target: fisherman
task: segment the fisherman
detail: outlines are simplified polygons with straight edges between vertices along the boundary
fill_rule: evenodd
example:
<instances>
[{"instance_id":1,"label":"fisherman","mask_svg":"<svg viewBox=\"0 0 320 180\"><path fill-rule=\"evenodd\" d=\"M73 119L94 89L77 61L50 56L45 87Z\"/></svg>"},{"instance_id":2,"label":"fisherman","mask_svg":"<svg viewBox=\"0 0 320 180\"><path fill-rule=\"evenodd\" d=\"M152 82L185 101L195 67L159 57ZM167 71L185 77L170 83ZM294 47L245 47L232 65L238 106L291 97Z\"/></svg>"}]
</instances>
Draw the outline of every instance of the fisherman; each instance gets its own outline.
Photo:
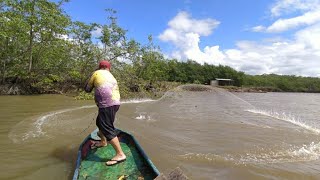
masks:
<instances>
[{"instance_id":1,"label":"fisherman","mask_svg":"<svg viewBox=\"0 0 320 180\"><path fill-rule=\"evenodd\" d=\"M99 109L97 118L96 119L96 124L99 129L98 134L101 139L102 140L91 145L92 150L93 149L107 146L108 141L112 145L116 152L116 155L110 160L105 163L109 166L117 164L126 160L126 156L122 150L115 130L114 123L115 118L116 114L119 109L120 105L120 94L118 85L117 81L114 77L110 72L111 66L110 62L106 60L99 61L99 68L93 73L91 77L87 82L85 86L85 91L88 93L95 89L95 102Z\"/></svg>"}]
</instances>

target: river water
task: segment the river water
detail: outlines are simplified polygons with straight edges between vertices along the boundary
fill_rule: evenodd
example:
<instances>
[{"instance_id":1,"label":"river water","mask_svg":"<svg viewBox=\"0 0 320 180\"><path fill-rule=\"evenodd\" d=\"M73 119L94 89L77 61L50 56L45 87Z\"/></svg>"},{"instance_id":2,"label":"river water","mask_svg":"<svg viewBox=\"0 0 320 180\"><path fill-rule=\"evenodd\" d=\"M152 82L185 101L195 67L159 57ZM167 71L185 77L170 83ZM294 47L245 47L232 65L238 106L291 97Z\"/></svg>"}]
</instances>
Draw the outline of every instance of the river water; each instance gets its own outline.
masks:
<instances>
[{"instance_id":1,"label":"river water","mask_svg":"<svg viewBox=\"0 0 320 180\"><path fill-rule=\"evenodd\" d=\"M132 133L137 139L155 165L162 172L167 173L179 166L190 179L229 179L320 179L320 94L292 93L232 93L219 89L211 92L200 92L182 91L168 92L158 100L141 99L139 100L123 101L116 119L116 126L121 129ZM64 95L41 95L39 96L0 96L0 150L1 168L0 179L28 179L32 180L43 179L71 179L74 169L78 146L82 141L95 127L96 107L93 101L78 101Z\"/></svg>"}]
</instances>

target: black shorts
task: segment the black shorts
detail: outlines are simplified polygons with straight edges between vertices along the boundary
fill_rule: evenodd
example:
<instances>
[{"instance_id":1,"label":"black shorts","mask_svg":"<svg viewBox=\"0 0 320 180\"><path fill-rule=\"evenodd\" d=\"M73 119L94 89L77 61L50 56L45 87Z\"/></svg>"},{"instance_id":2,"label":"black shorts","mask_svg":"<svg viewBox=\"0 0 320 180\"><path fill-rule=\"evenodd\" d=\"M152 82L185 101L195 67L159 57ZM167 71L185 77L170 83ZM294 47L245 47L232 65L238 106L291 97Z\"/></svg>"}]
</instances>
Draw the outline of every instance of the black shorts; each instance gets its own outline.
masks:
<instances>
[{"instance_id":1,"label":"black shorts","mask_svg":"<svg viewBox=\"0 0 320 180\"><path fill-rule=\"evenodd\" d=\"M120 105L115 105L110 107L104 108L99 108L99 112L97 117L96 120L96 124L99 129L103 134L106 138L108 142L117 136L116 130L115 132L114 122L116 113L119 109Z\"/></svg>"}]
</instances>

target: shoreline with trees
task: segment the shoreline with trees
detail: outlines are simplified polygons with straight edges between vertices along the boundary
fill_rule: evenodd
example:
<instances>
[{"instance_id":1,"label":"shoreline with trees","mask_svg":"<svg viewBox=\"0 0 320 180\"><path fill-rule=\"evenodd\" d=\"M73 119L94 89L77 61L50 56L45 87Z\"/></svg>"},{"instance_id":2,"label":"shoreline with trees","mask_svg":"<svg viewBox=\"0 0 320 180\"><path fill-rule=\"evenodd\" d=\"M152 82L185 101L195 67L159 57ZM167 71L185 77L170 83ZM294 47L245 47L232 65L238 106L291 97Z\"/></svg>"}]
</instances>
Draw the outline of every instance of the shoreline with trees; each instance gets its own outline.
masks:
<instances>
[{"instance_id":1,"label":"shoreline with trees","mask_svg":"<svg viewBox=\"0 0 320 180\"><path fill-rule=\"evenodd\" d=\"M57 93L79 95L85 97L81 91L86 80L94 70L101 59L107 59L111 61L112 65L111 71L118 81L121 94L124 98L147 96L159 96L163 92L182 84L208 84L216 78L228 78L234 81L233 87L226 87L229 91L262 92L303 92L320 93L320 78L312 77L304 77L289 75L249 75L227 66L219 65L200 64L193 60L181 61L177 59L169 59L165 58L158 46L154 45L152 36L147 37L148 41L147 45L142 45L133 39L127 39L126 30L117 25L116 10L106 9L106 23L102 24L73 21L63 9L63 4L69 0L61 0L57 3L46 0L38 1L7 0L0 2L0 50L0 95L21 95ZM93 35L92 31L101 31L100 35Z\"/></svg>"}]
</instances>

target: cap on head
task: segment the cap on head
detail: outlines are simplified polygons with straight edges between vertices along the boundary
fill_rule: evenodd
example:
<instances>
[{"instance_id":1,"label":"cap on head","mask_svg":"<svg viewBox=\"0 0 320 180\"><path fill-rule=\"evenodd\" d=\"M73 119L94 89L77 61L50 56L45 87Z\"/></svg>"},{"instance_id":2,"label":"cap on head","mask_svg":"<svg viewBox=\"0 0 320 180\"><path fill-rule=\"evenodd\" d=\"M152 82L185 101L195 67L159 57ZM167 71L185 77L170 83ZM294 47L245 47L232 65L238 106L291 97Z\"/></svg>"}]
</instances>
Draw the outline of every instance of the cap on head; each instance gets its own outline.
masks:
<instances>
[{"instance_id":1,"label":"cap on head","mask_svg":"<svg viewBox=\"0 0 320 180\"><path fill-rule=\"evenodd\" d=\"M110 71L111 67L111 63L110 62L106 60L103 60L99 62L99 69L109 69Z\"/></svg>"}]
</instances>

